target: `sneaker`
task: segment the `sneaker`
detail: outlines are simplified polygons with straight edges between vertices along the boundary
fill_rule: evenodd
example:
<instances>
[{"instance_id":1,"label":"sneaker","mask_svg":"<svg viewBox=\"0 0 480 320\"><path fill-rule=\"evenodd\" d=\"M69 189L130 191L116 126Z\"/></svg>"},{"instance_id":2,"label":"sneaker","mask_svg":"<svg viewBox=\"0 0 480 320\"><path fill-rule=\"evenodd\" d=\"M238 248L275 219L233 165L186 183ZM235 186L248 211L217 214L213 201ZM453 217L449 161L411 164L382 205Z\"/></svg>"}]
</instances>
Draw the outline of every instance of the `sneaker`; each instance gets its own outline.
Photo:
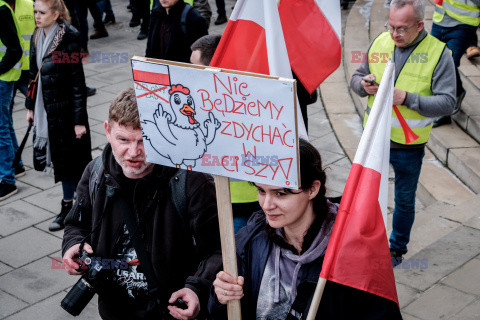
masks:
<instances>
[{"instance_id":1,"label":"sneaker","mask_svg":"<svg viewBox=\"0 0 480 320\"><path fill-rule=\"evenodd\" d=\"M392 264L393 268L394 268L402 263L403 259L403 257L404 253L393 249L390 249L390 252Z\"/></svg>"},{"instance_id":2,"label":"sneaker","mask_svg":"<svg viewBox=\"0 0 480 320\"><path fill-rule=\"evenodd\" d=\"M134 19L133 16L129 23L130 28L131 27L135 27L140 25L141 24L141 20L140 19L135 17Z\"/></svg>"},{"instance_id":3,"label":"sneaker","mask_svg":"<svg viewBox=\"0 0 480 320\"><path fill-rule=\"evenodd\" d=\"M18 178L26 175L26 171L24 166L23 165L21 166L17 165L15 168L15 178Z\"/></svg>"},{"instance_id":4,"label":"sneaker","mask_svg":"<svg viewBox=\"0 0 480 320\"><path fill-rule=\"evenodd\" d=\"M451 117L449 116L443 116L435 119L433 124L433 128L436 128L443 125L450 124L451 122Z\"/></svg>"},{"instance_id":5,"label":"sneaker","mask_svg":"<svg viewBox=\"0 0 480 320\"><path fill-rule=\"evenodd\" d=\"M96 94L96 88L87 87L87 96L92 96Z\"/></svg>"},{"instance_id":6,"label":"sneaker","mask_svg":"<svg viewBox=\"0 0 480 320\"><path fill-rule=\"evenodd\" d=\"M104 25L113 24L115 24L116 20L115 22L115 16L111 15L106 15L103 21Z\"/></svg>"},{"instance_id":7,"label":"sneaker","mask_svg":"<svg viewBox=\"0 0 480 320\"><path fill-rule=\"evenodd\" d=\"M64 226L64 221L66 217L70 211L73 205L73 201L65 202L63 199L61 202L61 211L57 216L52 222L49 227L49 231L56 231L64 229L65 225Z\"/></svg>"},{"instance_id":8,"label":"sneaker","mask_svg":"<svg viewBox=\"0 0 480 320\"><path fill-rule=\"evenodd\" d=\"M480 50L479 48L475 46L470 46L472 47L467 48L466 53L466 55L468 59L472 59L476 57L480 56Z\"/></svg>"},{"instance_id":9,"label":"sneaker","mask_svg":"<svg viewBox=\"0 0 480 320\"><path fill-rule=\"evenodd\" d=\"M137 37L138 40L142 40L147 38L148 34L146 32L140 31L140 32Z\"/></svg>"},{"instance_id":10,"label":"sneaker","mask_svg":"<svg viewBox=\"0 0 480 320\"><path fill-rule=\"evenodd\" d=\"M3 181L1 182L0 183L0 201L2 201L17 193L18 190L15 184L9 184Z\"/></svg>"},{"instance_id":11,"label":"sneaker","mask_svg":"<svg viewBox=\"0 0 480 320\"><path fill-rule=\"evenodd\" d=\"M216 25L220 25L226 23L228 20L226 14L221 14L223 15L219 15L214 23Z\"/></svg>"}]
</instances>

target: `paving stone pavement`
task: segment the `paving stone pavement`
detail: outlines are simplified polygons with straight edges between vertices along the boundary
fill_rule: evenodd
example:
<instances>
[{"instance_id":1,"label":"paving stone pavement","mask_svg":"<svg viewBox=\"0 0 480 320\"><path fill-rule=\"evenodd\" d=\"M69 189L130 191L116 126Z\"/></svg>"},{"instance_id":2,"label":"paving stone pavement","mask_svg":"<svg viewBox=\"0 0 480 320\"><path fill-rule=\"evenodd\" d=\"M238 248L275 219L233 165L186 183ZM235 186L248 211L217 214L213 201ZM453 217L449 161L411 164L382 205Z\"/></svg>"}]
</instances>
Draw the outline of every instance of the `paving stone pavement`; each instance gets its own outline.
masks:
<instances>
[{"instance_id":1,"label":"paving stone pavement","mask_svg":"<svg viewBox=\"0 0 480 320\"><path fill-rule=\"evenodd\" d=\"M78 278L66 274L64 270L55 268L60 255L62 232L48 232L48 225L59 211L62 193L60 184L53 183L53 177L33 170L31 140L23 152L23 160L27 168L27 175L17 180L18 194L0 203L0 319L68 319L73 318L60 308L60 301ZM400 302L405 319L480 319L480 216L469 214L479 208L480 201L478 197L473 201L464 201L452 210L444 210L440 222L434 225L442 234L434 238L429 234L419 242L429 245L420 245L414 255L409 256L409 262L395 271ZM106 119L110 101L123 89L132 85L130 63L128 59L121 58L119 62L108 61L108 57L119 53L121 57L144 54L146 41L135 40L140 28L128 28L131 15L126 9L126 1L112 0L117 23L108 27L109 37L88 42L92 56L84 66L87 85L97 89L97 94L88 98L88 110L92 136L92 156L98 156L106 143L102 122ZM361 126L348 107L353 105L351 98L337 93L342 90L348 90L345 83L345 72L342 68L327 79L338 87L321 90L321 99L308 108L310 130L309 134L310 140L321 152L328 176L327 185L328 194L332 196L341 195L358 141L352 136L341 137L343 132L350 130L361 132ZM13 116L17 139L22 139L27 127L23 98L17 95ZM99 319L95 297L82 313L79 319ZM214 12L209 32L220 34L226 25L213 26L216 16ZM427 228L438 216L429 216L427 211L420 220ZM231 13L234 0L226 0L227 15ZM338 108L334 112L327 112L333 102ZM428 263L428 269L419 268L419 263ZM216 8L214 1L209 0L213 12ZM425 206L419 202L416 209L423 210ZM342 11L343 19L348 15L349 11ZM393 199L389 200L389 207L393 207ZM348 120L340 124L339 119Z\"/></svg>"}]
</instances>

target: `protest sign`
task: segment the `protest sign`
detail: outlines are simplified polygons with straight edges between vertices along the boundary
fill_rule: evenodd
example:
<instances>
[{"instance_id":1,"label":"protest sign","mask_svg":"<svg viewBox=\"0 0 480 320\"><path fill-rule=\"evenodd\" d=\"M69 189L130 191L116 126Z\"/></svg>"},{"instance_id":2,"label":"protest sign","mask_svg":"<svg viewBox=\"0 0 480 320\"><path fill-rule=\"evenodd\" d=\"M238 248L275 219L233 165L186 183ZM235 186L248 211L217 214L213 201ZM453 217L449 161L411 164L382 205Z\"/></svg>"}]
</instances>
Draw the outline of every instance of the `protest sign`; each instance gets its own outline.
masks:
<instances>
[{"instance_id":1,"label":"protest sign","mask_svg":"<svg viewBox=\"0 0 480 320\"><path fill-rule=\"evenodd\" d=\"M168 61L134 57L132 63L134 83L144 139L147 161L154 163L244 180L295 189L299 188L298 139L296 124L296 89L294 80L236 71L210 68Z\"/></svg>"}]
</instances>

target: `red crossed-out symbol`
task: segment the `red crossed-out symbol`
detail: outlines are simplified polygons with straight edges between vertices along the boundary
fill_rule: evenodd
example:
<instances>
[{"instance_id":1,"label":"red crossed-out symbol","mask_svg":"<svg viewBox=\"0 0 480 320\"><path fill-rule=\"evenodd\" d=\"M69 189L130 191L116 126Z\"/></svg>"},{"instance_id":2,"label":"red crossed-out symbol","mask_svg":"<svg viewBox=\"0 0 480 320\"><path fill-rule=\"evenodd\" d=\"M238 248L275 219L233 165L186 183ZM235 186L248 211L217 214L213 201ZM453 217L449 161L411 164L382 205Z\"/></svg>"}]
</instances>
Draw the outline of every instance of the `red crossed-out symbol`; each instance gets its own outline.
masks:
<instances>
[{"instance_id":1,"label":"red crossed-out symbol","mask_svg":"<svg viewBox=\"0 0 480 320\"><path fill-rule=\"evenodd\" d=\"M158 88L154 90L151 90L144 86L138 82L135 81L134 83L136 84L147 91L147 92L136 97L138 99L147 96L147 95L152 94L156 96L162 100L167 103L169 103L169 101L162 97L156 94L156 92L163 90L167 88L167 86L165 86Z\"/></svg>"}]
</instances>

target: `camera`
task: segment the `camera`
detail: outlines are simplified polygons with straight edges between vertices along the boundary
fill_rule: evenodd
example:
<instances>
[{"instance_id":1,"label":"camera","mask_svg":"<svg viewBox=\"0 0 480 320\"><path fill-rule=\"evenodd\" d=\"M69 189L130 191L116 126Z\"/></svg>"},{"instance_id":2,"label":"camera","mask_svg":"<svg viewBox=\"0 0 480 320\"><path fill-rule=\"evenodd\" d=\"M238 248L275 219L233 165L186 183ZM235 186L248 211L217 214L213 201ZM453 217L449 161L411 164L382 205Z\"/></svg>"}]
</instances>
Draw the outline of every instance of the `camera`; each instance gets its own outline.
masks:
<instances>
[{"instance_id":1,"label":"camera","mask_svg":"<svg viewBox=\"0 0 480 320\"><path fill-rule=\"evenodd\" d=\"M85 273L72 288L61 302L61 307L73 316L76 316L80 314L96 293L96 288L99 283L106 278L106 271L103 267L101 261L98 259L92 259L86 251L83 251L78 260L79 267L78 271L87 269Z\"/></svg>"}]
</instances>

